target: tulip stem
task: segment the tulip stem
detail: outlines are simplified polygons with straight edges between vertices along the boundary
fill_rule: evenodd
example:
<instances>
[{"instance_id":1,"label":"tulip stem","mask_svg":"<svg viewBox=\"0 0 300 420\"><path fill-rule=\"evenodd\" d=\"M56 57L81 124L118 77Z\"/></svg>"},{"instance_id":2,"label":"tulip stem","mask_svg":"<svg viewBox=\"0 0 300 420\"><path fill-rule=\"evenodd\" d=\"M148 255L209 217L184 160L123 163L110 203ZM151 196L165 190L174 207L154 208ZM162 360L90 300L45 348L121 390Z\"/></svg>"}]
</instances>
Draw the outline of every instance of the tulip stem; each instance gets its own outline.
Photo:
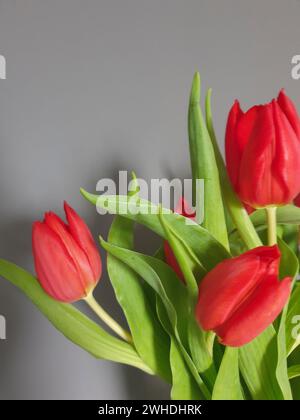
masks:
<instances>
[{"instance_id":1,"label":"tulip stem","mask_svg":"<svg viewBox=\"0 0 300 420\"><path fill-rule=\"evenodd\" d=\"M276 220L276 213L277 207L266 207L267 222L268 230L268 245L271 246L276 244L277 243L277 239Z\"/></svg>"},{"instance_id":2,"label":"tulip stem","mask_svg":"<svg viewBox=\"0 0 300 420\"><path fill-rule=\"evenodd\" d=\"M133 342L131 334L127 331L122 328L100 305L95 299L92 293L89 293L84 299L85 301L101 320L112 330L120 337L126 341L131 344Z\"/></svg>"}]
</instances>

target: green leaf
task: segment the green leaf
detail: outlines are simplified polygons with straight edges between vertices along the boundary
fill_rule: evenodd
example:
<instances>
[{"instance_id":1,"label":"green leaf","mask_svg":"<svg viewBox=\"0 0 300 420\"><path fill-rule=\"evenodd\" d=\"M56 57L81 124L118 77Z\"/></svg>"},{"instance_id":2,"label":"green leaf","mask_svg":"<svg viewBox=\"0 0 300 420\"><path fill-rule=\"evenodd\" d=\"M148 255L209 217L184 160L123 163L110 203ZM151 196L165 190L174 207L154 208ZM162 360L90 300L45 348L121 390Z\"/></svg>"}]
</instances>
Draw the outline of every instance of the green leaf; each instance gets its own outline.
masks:
<instances>
[{"instance_id":1,"label":"green leaf","mask_svg":"<svg viewBox=\"0 0 300 420\"><path fill-rule=\"evenodd\" d=\"M157 318L156 311L152 306L149 300L149 294L153 293L152 289L130 268L125 264L110 254L107 255L107 265L108 273L118 301L124 312L131 331L136 349L144 362L157 374L169 382L171 382L171 374L169 361L170 343L169 337L160 326L160 322ZM116 216L111 226L108 239L110 243L130 249L133 249L133 236L134 222L120 216Z\"/></svg>"},{"instance_id":2,"label":"green leaf","mask_svg":"<svg viewBox=\"0 0 300 420\"><path fill-rule=\"evenodd\" d=\"M242 375L249 390L254 400L282 400L283 396L276 377L277 361L277 339L275 329L270 325L265 331L252 341L239 349L239 362Z\"/></svg>"},{"instance_id":3,"label":"green leaf","mask_svg":"<svg viewBox=\"0 0 300 420\"><path fill-rule=\"evenodd\" d=\"M215 151L215 155L219 172L224 202L234 224L239 232L240 235L246 245L250 249L261 245L261 242L251 221L243 205L235 193L230 182L224 162L223 158L220 152L219 147L217 142L213 125L211 106L211 89L209 89L206 98L206 121L211 140Z\"/></svg>"},{"instance_id":4,"label":"green leaf","mask_svg":"<svg viewBox=\"0 0 300 420\"><path fill-rule=\"evenodd\" d=\"M180 215L171 212L166 209L162 209L158 206L143 199L136 201L132 201L126 196L114 196L102 195L98 196L87 192L81 188L82 195L90 202L98 207L106 209L111 214L120 214L127 218L136 222L142 224L163 238L167 239L165 232L160 222L159 214L161 210L165 218L172 227L173 231L176 232L177 236L184 239L186 243L194 253L205 270L210 271L217 264L230 256L224 247L205 229L193 222Z\"/></svg>"},{"instance_id":5,"label":"green leaf","mask_svg":"<svg viewBox=\"0 0 300 420\"><path fill-rule=\"evenodd\" d=\"M199 400L203 398L203 397L196 383L194 378L191 374L181 353L178 345L172 337L171 342L170 358L172 373L172 385L171 396L172 400Z\"/></svg>"},{"instance_id":6,"label":"green leaf","mask_svg":"<svg viewBox=\"0 0 300 420\"><path fill-rule=\"evenodd\" d=\"M161 299L170 327L164 325L165 329L174 336L186 363L198 386L205 398L210 398L210 392L200 377L196 368L186 349L188 344L187 332L187 328L189 316L189 306L187 290L183 284L178 279L171 268L163 262L153 257L147 256L130 250L115 246L102 240L101 243L104 249L125 263L139 274L154 290Z\"/></svg>"},{"instance_id":7,"label":"green leaf","mask_svg":"<svg viewBox=\"0 0 300 420\"><path fill-rule=\"evenodd\" d=\"M290 378L291 380L291 384L293 395L294 400L300 400L300 377L298 376L299 377ZM298 348L289 356L288 361L288 367L294 366L296 365L300 365L300 348ZM289 375L289 370L288 373Z\"/></svg>"},{"instance_id":8,"label":"green leaf","mask_svg":"<svg viewBox=\"0 0 300 420\"><path fill-rule=\"evenodd\" d=\"M190 352L194 363L198 371L202 376L204 378L210 389L212 389L217 376L213 358L213 347L214 341L211 332L208 333L203 331L198 324L195 318L194 311L189 321L188 330L188 339Z\"/></svg>"},{"instance_id":9,"label":"green leaf","mask_svg":"<svg viewBox=\"0 0 300 420\"><path fill-rule=\"evenodd\" d=\"M199 273L205 274L205 270L194 253L193 251L185 241L183 237L179 237L169 224L162 214L160 214L160 221L165 233L167 239L169 244L170 245L184 276L188 290L192 299L196 301L198 294L198 286L197 282L195 278L196 273L201 274Z\"/></svg>"},{"instance_id":10,"label":"green leaf","mask_svg":"<svg viewBox=\"0 0 300 420\"><path fill-rule=\"evenodd\" d=\"M292 353L300 344L300 284L296 283L289 302L286 320L286 335L287 351L288 355Z\"/></svg>"},{"instance_id":11,"label":"green leaf","mask_svg":"<svg viewBox=\"0 0 300 420\"><path fill-rule=\"evenodd\" d=\"M279 236L279 230L281 230L282 234L281 236L284 241L293 251L296 255L299 255L298 247L299 227L298 225L290 224L280 224L282 225L277 225L277 233Z\"/></svg>"},{"instance_id":12,"label":"green leaf","mask_svg":"<svg viewBox=\"0 0 300 420\"><path fill-rule=\"evenodd\" d=\"M204 197L196 197L198 203L204 200L204 219L203 226L228 250L229 246L225 218L218 170L213 147L202 113L200 106L200 76L198 72L194 76L190 97L188 117L188 124L190 151L193 180L194 194L193 200L195 199L196 189L195 184L197 180L204 179Z\"/></svg>"},{"instance_id":13,"label":"green leaf","mask_svg":"<svg viewBox=\"0 0 300 420\"><path fill-rule=\"evenodd\" d=\"M300 225L300 208L293 205L288 205L277 208L277 224L293 224ZM266 225L266 217L264 209L259 209L252 213L250 216L252 223L258 228Z\"/></svg>"},{"instance_id":14,"label":"green leaf","mask_svg":"<svg viewBox=\"0 0 300 420\"><path fill-rule=\"evenodd\" d=\"M244 400L240 382L239 371L239 357L238 355L239 349L236 348L226 347L225 351L218 373L214 387L213 391L212 400Z\"/></svg>"},{"instance_id":15,"label":"green leaf","mask_svg":"<svg viewBox=\"0 0 300 420\"><path fill-rule=\"evenodd\" d=\"M290 366L288 369L288 373L289 379L292 379L300 376L300 365L293 365L295 366Z\"/></svg>"},{"instance_id":16,"label":"green leaf","mask_svg":"<svg viewBox=\"0 0 300 420\"><path fill-rule=\"evenodd\" d=\"M70 304L66 304L56 301L47 295L33 276L13 263L0 259L0 275L12 283L17 287L27 296L58 330L74 343L84 349L97 358L109 360L134 366L152 374L152 372L142 361L132 346L125 342L112 336Z\"/></svg>"},{"instance_id":17,"label":"green leaf","mask_svg":"<svg viewBox=\"0 0 300 420\"><path fill-rule=\"evenodd\" d=\"M186 359L183 354L182 346L175 337L166 309L160 297L157 295L156 303L157 305L157 312L162 326L169 335L171 341L170 356L170 362L172 374L172 384L171 397L173 400L177 399L190 400L205 399L205 394L202 393L194 376L191 371L189 364L187 364Z\"/></svg>"},{"instance_id":18,"label":"green leaf","mask_svg":"<svg viewBox=\"0 0 300 420\"><path fill-rule=\"evenodd\" d=\"M298 252L298 234L299 230L298 225L292 224L277 224L277 237L281 238L293 251L296 255ZM229 236L231 252L235 256L247 251L247 248L242 241L238 232L236 229L233 229ZM257 231L263 244L267 244L267 227L268 226L264 225L257 226Z\"/></svg>"},{"instance_id":19,"label":"green leaf","mask_svg":"<svg viewBox=\"0 0 300 420\"><path fill-rule=\"evenodd\" d=\"M277 344L278 360L276 370L276 376L283 395L285 400L292 400L292 392L288 378L287 363L286 329L286 320L288 307L288 303L283 310L280 318L279 327L277 333ZM294 281L298 272L299 267L298 260L296 256L292 250L281 240L279 240L279 245L281 252L280 277L283 278L288 276L292 277Z\"/></svg>"},{"instance_id":20,"label":"green leaf","mask_svg":"<svg viewBox=\"0 0 300 420\"><path fill-rule=\"evenodd\" d=\"M216 377L216 373L212 357L214 336L212 340L207 339L212 335L209 333L205 333L200 327L196 321L194 314L194 307L193 303L194 297L192 293L191 313L190 319L187 326L188 332L188 341L191 354L194 363L197 369L207 381L212 388L214 382ZM175 250L175 254L177 261L185 263L189 256L192 261L195 262L196 257L194 256L192 251L182 252L181 247L188 248L187 244L182 244L182 239L176 237L172 238L171 230L168 229L166 222L163 222L163 217L161 214L161 220L167 234L169 243L172 245L173 251ZM190 269L183 264L180 264L182 271L185 272ZM198 296L198 286L195 290ZM198 270L194 268L192 263L193 271ZM193 272L189 274L193 277ZM155 257L159 256L159 252ZM211 341L211 347L209 344ZM187 301L186 305L188 305Z\"/></svg>"}]
</instances>

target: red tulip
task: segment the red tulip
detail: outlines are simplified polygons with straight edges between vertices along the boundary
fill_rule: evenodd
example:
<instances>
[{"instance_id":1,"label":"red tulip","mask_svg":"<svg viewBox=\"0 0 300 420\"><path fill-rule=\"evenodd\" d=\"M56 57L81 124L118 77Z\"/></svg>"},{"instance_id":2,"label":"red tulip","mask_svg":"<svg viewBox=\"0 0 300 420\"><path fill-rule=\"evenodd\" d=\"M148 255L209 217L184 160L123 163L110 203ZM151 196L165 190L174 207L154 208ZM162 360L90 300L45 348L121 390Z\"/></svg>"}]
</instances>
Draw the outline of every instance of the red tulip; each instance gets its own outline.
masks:
<instances>
[{"instance_id":1,"label":"red tulip","mask_svg":"<svg viewBox=\"0 0 300 420\"><path fill-rule=\"evenodd\" d=\"M57 300L65 302L73 302L85 297L95 287L101 276L102 266L100 257L90 231L83 220L78 215L67 203L63 203L68 224L66 224L55 214L51 212L46 213L43 222L34 222L32 234L32 243L35 267L38 279L45 291L52 297Z\"/></svg>"},{"instance_id":2,"label":"red tulip","mask_svg":"<svg viewBox=\"0 0 300 420\"><path fill-rule=\"evenodd\" d=\"M277 99L266 105L254 106L245 113L241 109L237 100L232 107L228 117L226 132L226 162L229 175L234 188L243 202L255 208L260 208L272 205L276 206L291 203L300 190L300 178L299 174L300 162L300 121L294 105L282 89Z\"/></svg>"},{"instance_id":3,"label":"red tulip","mask_svg":"<svg viewBox=\"0 0 300 420\"><path fill-rule=\"evenodd\" d=\"M297 207L300 207L300 194L295 198L294 203Z\"/></svg>"},{"instance_id":4,"label":"red tulip","mask_svg":"<svg viewBox=\"0 0 300 420\"><path fill-rule=\"evenodd\" d=\"M184 276L182 272L174 254L168 242L166 240L164 243L164 250L166 263L172 268L180 279L185 283ZM176 213L180 214L192 220L196 219L195 218L195 212L192 212L192 211L189 206L185 199L182 196L179 201L175 210L175 214Z\"/></svg>"},{"instance_id":5,"label":"red tulip","mask_svg":"<svg viewBox=\"0 0 300 420\"><path fill-rule=\"evenodd\" d=\"M279 248L275 245L271 247L262 246L251 250L235 258L224 260L205 276L200 285L198 301L196 309L196 317L203 330L213 330L220 338L222 344L234 347L239 347L251 341L262 332L275 320L287 302L290 293L292 280L289 276L279 282L278 275L280 256Z\"/></svg>"}]
</instances>

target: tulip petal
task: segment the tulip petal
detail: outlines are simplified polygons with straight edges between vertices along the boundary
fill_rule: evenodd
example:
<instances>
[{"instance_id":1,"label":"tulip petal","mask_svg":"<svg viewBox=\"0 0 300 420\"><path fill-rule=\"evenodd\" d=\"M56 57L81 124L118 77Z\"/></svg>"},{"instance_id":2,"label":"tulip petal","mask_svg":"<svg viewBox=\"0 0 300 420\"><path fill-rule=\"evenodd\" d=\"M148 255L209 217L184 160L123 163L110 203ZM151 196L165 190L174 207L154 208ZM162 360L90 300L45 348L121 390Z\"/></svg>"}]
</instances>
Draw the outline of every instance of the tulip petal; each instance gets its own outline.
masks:
<instances>
[{"instance_id":1,"label":"tulip petal","mask_svg":"<svg viewBox=\"0 0 300 420\"><path fill-rule=\"evenodd\" d=\"M267 271L269 275L274 274L274 275L278 275L279 270L279 266L281 254L280 250L277 244L272 246L262 246L254 248L244 253L243 256L249 256L253 255L259 257L260 260L263 265L265 270Z\"/></svg>"},{"instance_id":2,"label":"tulip petal","mask_svg":"<svg viewBox=\"0 0 300 420\"><path fill-rule=\"evenodd\" d=\"M199 297L196 312L196 316L201 326L205 330L213 330L226 321L234 311L236 306L253 288L261 280L260 271L260 263L259 258L252 256L243 261L240 259L241 264L234 264L234 259L226 260L215 267L212 271L208 273L202 281L199 288Z\"/></svg>"},{"instance_id":3,"label":"tulip petal","mask_svg":"<svg viewBox=\"0 0 300 420\"><path fill-rule=\"evenodd\" d=\"M236 130L237 124L244 112L241 110L239 102L236 100L233 105L229 113L226 129L225 142L225 146L226 162L229 175L231 181L235 189L238 181L239 169L242 156L246 143L246 137L236 137Z\"/></svg>"},{"instance_id":4,"label":"tulip petal","mask_svg":"<svg viewBox=\"0 0 300 420\"><path fill-rule=\"evenodd\" d=\"M94 240L89 229L85 223L71 207L64 201L64 207L69 227L70 232L73 237L84 252L89 262L93 275L94 281L97 282L101 276L102 270L102 265L100 255L97 248Z\"/></svg>"},{"instance_id":5,"label":"tulip petal","mask_svg":"<svg viewBox=\"0 0 300 420\"><path fill-rule=\"evenodd\" d=\"M196 216L196 212L192 210L187 201L184 197L181 197L178 202L174 212L183 216L191 219L194 220Z\"/></svg>"},{"instance_id":6,"label":"tulip petal","mask_svg":"<svg viewBox=\"0 0 300 420\"><path fill-rule=\"evenodd\" d=\"M49 228L53 230L59 237L73 261L74 264L77 269L78 275L84 289L88 290L93 283L94 277L89 262L85 253L80 247L70 233L66 228L64 224L58 216L51 212L45 213L45 222Z\"/></svg>"},{"instance_id":7,"label":"tulip petal","mask_svg":"<svg viewBox=\"0 0 300 420\"><path fill-rule=\"evenodd\" d=\"M292 278L288 277L279 282L276 276L272 275L264 278L264 280L255 290L237 311L222 325L214 330L220 338L222 344L234 347L238 347L248 343L265 330L276 318L280 313L287 302L291 289Z\"/></svg>"},{"instance_id":8,"label":"tulip petal","mask_svg":"<svg viewBox=\"0 0 300 420\"><path fill-rule=\"evenodd\" d=\"M290 203L300 191L300 177L294 175L299 173L300 163L300 140L292 129L286 116L276 101L272 102L273 107L274 123L276 135L276 153L273 162L273 169L274 173L273 178L278 178L278 183L284 193L283 203Z\"/></svg>"},{"instance_id":9,"label":"tulip petal","mask_svg":"<svg viewBox=\"0 0 300 420\"><path fill-rule=\"evenodd\" d=\"M290 202L300 190L300 178L294 177L300 165L300 143L286 117L276 102L272 100L272 103L262 106L256 106L252 108L241 117L238 123L237 130L237 134L238 138L245 137L249 139L243 155L240 167L239 180L237 190L242 200L253 207L263 207L267 205L278 205Z\"/></svg>"},{"instance_id":10,"label":"tulip petal","mask_svg":"<svg viewBox=\"0 0 300 420\"><path fill-rule=\"evenodd\" d=\"M277 100L278 103L281 109L286 116L296 135L300 143L300 119L297 112L296 108L294 104L291 100L285 93L284 89L282 89L279 94Z\"/></svg>"},{"instance_id":11,"label":"tulip petal","mask_svg":"<svg viewBox=\"0 0 300 420\"><path fill-rule=\"evenodd\" d=\"M86 294L82 284L79 279L78 273L73 260L70 256L58 235L48 226L44 223L40 222L33 223L32 242L34 259L37 276L41 284L47 293L55 299L65 302L69 302L76 301Z\"/></svg>"},{"instance_id":12,"label":"tulip petal","mask_svg":"<svg viewBox=\"0 0 300 420\"><path fill-rule=\"evenodd\" d=\"M196 316L200 324L204 330L214 330L228 320L234 314L237 309L248 297L264 279L265 275L277 275L279 266L280 252L276 245L272 247L259 247L249 251L237 257L225 260L219 264L210 272L205 276L200 285L199 290L199 297L196 312Z\"/></svg>"}]
</instances>

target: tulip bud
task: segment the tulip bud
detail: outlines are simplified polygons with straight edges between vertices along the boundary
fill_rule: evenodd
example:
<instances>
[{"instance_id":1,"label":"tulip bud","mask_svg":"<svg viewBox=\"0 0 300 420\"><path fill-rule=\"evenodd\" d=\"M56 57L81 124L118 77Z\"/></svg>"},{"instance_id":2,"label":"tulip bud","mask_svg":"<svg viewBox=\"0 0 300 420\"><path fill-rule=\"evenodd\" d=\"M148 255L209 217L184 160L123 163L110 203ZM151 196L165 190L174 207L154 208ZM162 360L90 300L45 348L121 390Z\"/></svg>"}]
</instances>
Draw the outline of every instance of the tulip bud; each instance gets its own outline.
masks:
<instances>
[{"instance_id":1,"label":"tulip bud","mask_svg":"<svg viewBox=\"0 0 300 420\"><path fill-rule=\"evenodd\" d=\"M237 257L225 260L220 263L204 277L199 288L199 295L196 310L196 317L201 327L205 330L214 330L219 337L222 344L234 347L239 347L249 342L265 330L277 317L287 302L290 294L292 280L289 276L279 282L278 276L280 256L279 247L276 245L271 247L262 246L251 250Z\"/></svg>"},{"instance_id":2,"label":"tulip bud","mask_svg":"<svg viewBox=\"0 0 300 420\"><path fill-rule=\"evenodd\" d=\"M254 106L245 113L241 109L238 101L235 102L228 116L225 145L226 151L226 162L229 175L234 188L242 201L251 207L258 208L269 206L277 206L291 203L300 190L300 179L299 175L300 161L300 121L295 106L282 90L277 99L266 105Z\"/></svg>"},{"instance_id":3,"label":"tulip bud","mask_svg":"<svg viewBox=\"0 0 300 420\"><path fill-rule=\"evenodd\" d=\"M90 231L85 223L71 207L65 202L64 207L68 224L66 224L55 214L51 212L46 213L43 222L34 222L32 233L32 244L35 267L38 279L41 285L48 294L55 299L64 302L74 302L87 296L91 290L93 290L100 278L102 269L101 260Z\"/></svg>"},{"instance_id":4,"label":"tulip bud","mask_svg":"<svg viewBox=\"0 0 300 420\"><path fill-rule=\"evenodd\" d=\"M180 279L185 283L184 276L182 272L174 254L168 242L166 241L165 240L164 245L165 261L175 272ZM195 212L192 212L192 211L189 206L185 199L182 196L179 201L175 210L175 213L182 215L192 220L195 220Z\"/></svg>"}]
</instances>

